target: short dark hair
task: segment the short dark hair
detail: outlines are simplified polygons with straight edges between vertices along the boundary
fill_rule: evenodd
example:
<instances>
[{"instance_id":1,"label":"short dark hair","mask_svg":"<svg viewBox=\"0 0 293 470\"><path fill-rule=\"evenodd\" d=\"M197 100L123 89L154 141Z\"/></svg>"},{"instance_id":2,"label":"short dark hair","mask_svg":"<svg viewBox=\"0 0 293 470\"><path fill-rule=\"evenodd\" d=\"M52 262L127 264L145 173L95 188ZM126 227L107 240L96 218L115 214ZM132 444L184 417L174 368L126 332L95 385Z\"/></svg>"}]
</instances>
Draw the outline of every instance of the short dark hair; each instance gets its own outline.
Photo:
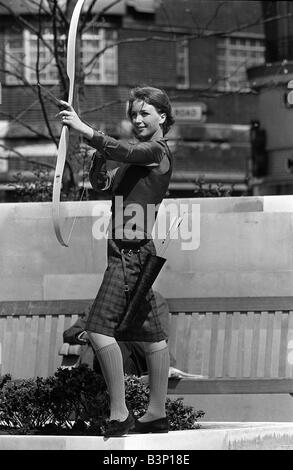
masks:
<instances>
[{"instance_id":1,"label":"short dark hair","mask_svg":"<svg viewBox=\"0 0 293 470\"><path fill-rule=\"evenodd\" d=\"M158 112L166 114L166 118L164 123L162 124L163 136L167 133L175 121L172 113L172 109L171 104L169 98L167 94L164 90L153 87L146 86L142 87L136 87L131 90L130 93L127 112L129 118L131 121L132 108L135 100L141 100L155 107Z\"/></svg>"}]
</instances>

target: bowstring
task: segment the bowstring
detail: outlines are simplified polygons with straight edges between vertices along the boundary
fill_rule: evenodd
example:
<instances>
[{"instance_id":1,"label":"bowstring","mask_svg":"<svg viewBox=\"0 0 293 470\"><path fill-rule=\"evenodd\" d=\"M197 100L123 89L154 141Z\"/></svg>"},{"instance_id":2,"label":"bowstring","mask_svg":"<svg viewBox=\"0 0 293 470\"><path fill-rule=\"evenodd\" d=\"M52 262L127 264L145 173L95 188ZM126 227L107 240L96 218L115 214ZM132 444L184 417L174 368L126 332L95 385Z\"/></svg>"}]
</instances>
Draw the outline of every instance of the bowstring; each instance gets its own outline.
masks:
<instances>
[{"instance_id":1,"label":"bowstring","mask_svg":"<svg viewBox=\"0 0 293 470\"><path fill-rule=\"evenodd\" d=\"M80 198L79 197L78 203L78 207L77 212L73 220L69 233L68 237L67 244L69 244L72 234L76 221L78 216L77 214L79 211L83 197L85 193L86 189L85 180L85 170L83 165L83 187ZM82 147L80 146L84 143L84 139L82 135L80 139L80 145L78 146ZM86 124L90 125L87 123L86 123Z\"/></svg>"}]
</instances>

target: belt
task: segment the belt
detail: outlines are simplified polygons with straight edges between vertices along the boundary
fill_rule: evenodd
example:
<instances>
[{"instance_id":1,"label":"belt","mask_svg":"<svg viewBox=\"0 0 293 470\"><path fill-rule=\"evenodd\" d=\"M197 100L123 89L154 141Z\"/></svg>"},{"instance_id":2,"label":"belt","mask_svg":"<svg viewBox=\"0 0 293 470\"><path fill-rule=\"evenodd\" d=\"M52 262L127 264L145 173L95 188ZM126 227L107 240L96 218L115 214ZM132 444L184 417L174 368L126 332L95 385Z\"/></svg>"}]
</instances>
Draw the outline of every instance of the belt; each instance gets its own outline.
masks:
<instances>
[{"instance_id":1,"label":"belt","mask_svg":"<svg viewBox=\"0 0 293 470\"><path fill-rule=\"evenodd\" d=\"M122 248L125 252L130 251L135 251L139 250L139 249L150 241L150 239L137 239L133 240L123 239L113 239L119 250L122 250Z\"/></svg>"}]
</instances>

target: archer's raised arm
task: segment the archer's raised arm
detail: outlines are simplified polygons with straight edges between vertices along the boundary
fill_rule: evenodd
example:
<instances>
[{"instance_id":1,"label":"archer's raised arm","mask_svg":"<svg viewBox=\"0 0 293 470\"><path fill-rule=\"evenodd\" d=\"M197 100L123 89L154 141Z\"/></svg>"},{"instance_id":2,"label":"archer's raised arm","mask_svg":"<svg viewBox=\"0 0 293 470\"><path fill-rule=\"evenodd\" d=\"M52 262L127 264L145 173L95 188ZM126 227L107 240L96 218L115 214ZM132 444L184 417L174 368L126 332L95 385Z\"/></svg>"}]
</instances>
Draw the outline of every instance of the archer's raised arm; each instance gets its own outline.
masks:
<instances>
[{"instance_id":1,"label":"archer's raised arm","mask_svg":"<svg viewBox=\"0 0 293 470\"><path fill-rule=\"evenodd\" d=\"M106 135L100 131L96 131L81 120L73 108L66 101L60 101L60 103L65 109L58 113L63 124L68 126L80 133L87 139L89 145L98 150L106 160L113 160L119 162L130 163L139 165L156 166L160 165L161 162L165 155L165 151L164 146L157 141L153 141L133 143L118 140Z\"/></svg>"}]
</instances>

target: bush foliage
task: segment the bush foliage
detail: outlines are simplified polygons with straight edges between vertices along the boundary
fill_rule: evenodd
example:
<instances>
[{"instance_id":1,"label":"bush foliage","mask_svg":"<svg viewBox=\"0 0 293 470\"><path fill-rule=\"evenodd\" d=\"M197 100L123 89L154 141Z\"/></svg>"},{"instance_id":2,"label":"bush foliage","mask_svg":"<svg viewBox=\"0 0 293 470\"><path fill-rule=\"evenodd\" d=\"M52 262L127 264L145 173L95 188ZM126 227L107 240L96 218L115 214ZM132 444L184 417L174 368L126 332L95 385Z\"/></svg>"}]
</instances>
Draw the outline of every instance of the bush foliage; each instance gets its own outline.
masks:
<instances>
[{"instance_id":1,"label":"bush foliage","mask_svg":"<svg viewBox=\"0 0 293 470\"><path fill-rule=\"evenodd\" d=\"M32 172L32 179L28 181L27 177L20 172L14 175L14 182L10 184L14 191L15 202L46 202L52 200L53 188L52 174L47 170L43 170L37 169ZM62 201L73 200L80 200L79 187L73 186L63 190L60 197Z\"/></svg>"},{"instance_id":2,"label":"bush foliage","mask_svg":"<svg viewBox=\"0 0 293 470\"><path fill-rule=\"evenodd\" d=\"M215 185L211 183L206 183L204 175L194 181L195 184L194 197L199 198L206 198L210 197L214 198L219 197L228 197L232 194L234 187L233 185L228 185L228 187L225 186L220 182Z\"/></svg>"},{"instance_id":3,"label":"bush foliage","mask_svg":"<svg viewBox=\"0 0 293 470\"><path fill-rule=\"evenodd\" d=\"M109 414L109 400L108 395L103 377L92 370L86 364L82 364L78 367L70 370L59 368L53 377L43 378L14 380L8 375L0 377L0 428L1 432L16 434L75 434L98 435L103 433ZM184 405L182 397L175 400L167 398L166 405L166 412L168 416L171 430L194 429L199 427L197 420L204 416L204 411L196 411L191 407ZM127 405L131 408L136 417L143 415L147 407L149 396L149 389L135 376L126 376L125 380Z\"/></svg>"}]
</instances>

